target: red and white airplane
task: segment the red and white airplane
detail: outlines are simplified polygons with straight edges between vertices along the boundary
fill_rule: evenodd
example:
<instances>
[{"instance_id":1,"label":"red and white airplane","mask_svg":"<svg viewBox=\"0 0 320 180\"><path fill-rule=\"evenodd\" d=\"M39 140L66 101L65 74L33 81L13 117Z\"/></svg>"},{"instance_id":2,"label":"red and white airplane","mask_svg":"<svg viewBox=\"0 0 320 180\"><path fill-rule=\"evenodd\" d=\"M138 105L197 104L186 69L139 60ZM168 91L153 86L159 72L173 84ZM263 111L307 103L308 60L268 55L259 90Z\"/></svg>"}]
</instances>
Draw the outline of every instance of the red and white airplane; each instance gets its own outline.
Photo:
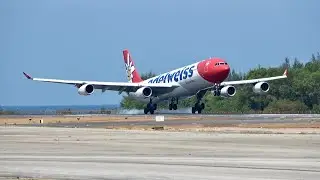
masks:
<instances>
[{"instance_id":1,"label":"red and white airplane","mask_svg":"<svg viewBox=\"0 0 320 180\"><path fill-rule=\"evenodd\" d=\"M157 103L161 101L169 101L169 110L177 110L178 99L190 97L196 95L197 100L192 109L192 114L197 112L200 114L205 107L205 105L202 101L203 97L208 90L215 96L233 97L236 93L236 89L233 85L248 84L252 84L254 93L262 94L268 92L270 87L267 81L285 78L287 78L287 68L284 72L283 75L279 76L255 79L235 81L223 81L229 76L230 68L226 61L220 58L211 58L194 63L145 80L142 80L136 68L128 50L123 50L123 54L128 80L130 82L102 82L94 81L72 80L49 79L39 78L33 78L29 75L23 72L24 75L29 79L36 81L74 85L78 88L78 93L81 95L91 95L96 88L104 92L107 90L125 92L130 96L140 101L147 103L143 113L147 114L148 113L153 114L157 107Z\"/></svg>"}]
</instances>

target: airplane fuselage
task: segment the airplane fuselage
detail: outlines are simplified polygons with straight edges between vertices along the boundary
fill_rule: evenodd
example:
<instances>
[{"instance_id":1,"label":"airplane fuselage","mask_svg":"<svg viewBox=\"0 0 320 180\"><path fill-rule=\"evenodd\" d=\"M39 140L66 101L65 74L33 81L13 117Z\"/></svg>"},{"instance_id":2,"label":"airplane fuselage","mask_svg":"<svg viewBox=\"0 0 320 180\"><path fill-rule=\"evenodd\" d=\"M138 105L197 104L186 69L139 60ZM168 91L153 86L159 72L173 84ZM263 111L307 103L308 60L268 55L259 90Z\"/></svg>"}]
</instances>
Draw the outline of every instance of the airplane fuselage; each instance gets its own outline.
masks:
<instances>
[{"instance_id":1,"label":"airplane fuselage","mask_svg":"<svg viewBox=\"0 0 320 180\"><path fill-rule=\"evenodd\" d=\"M177 85L179 86L172 91L158 96L153 96L152 99L153 102L156 103L160 101L169 99L174 97L179 98L183 98L188 97L193 95L199 91L199 89L203 89L209 87L210 87L216 83L220 83L224 81L228 77L230 70L229 65L222 59L216 58L209 59L194 63L159 75L148 79L143 81L142 83L149 83L153 84L158 83L167 83ZM134 93L129 93L129 96L133 97L138 100L144 102L149 102L151 98L141 98L136 97Z\"/></svg>"}]
</instances>

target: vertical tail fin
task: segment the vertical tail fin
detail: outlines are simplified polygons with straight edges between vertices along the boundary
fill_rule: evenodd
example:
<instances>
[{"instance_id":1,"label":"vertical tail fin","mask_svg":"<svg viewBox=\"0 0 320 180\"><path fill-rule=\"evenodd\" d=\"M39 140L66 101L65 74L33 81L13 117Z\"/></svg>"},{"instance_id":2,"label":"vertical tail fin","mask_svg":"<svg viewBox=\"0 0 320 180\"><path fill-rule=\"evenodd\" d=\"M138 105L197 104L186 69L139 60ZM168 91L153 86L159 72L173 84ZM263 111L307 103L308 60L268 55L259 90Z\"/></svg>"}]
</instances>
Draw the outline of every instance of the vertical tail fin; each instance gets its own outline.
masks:
<instances>
[{"instance_id":1,"label":"vertical tail fin","mask_svg":"<svg viewBox=\"0 0 320 180\"><path fill-rule=\"evenodd\" d=\"M135 67L134 63L128 50L126 49L124 50L123 51L123 56L125 64L127 75L128 81L130 82L137 83L143 81L140 76L136 68Z\"/></svg>"}]
</instances>

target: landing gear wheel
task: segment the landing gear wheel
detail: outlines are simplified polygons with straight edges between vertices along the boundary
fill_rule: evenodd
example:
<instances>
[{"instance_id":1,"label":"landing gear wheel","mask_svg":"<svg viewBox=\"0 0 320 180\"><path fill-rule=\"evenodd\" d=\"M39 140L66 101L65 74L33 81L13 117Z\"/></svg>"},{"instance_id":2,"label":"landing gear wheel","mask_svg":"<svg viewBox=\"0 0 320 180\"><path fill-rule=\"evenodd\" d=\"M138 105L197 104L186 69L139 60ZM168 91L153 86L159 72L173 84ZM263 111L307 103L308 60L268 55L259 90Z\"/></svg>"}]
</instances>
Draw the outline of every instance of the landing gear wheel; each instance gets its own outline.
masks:
<instances>
[{"instance_id":1,"label":"landing gear wheel","mask_svg":"<svg viewBox=\"0 0 320 180\"><path fill-rule=\"evenodd\" d=\"M178 98L174 97L172 97L170 101L169 108L169 110L177 110L178 108L177 103L178 105Z\"/></svg>"},{"instance_id":2,"label":"landing gear wheel","mask_svg":"<svg viewBox=\"0 0 320 180\"><path fill-rule=\"evenodd\" d=\"M214 96L220 96L221 94L221 88L220 84L215 84L213 89L212 89L214 93Z\"/></svg>"},{"instance_id":3,"label":"landing gear wheel","mask_svg":"<svg viewBox=\"0 0 320 180\"><path fill-rule=\"evenodd\" d=\"M149 109L148 108L144 108L144 114L148 114Z\"/></svg>"},{"instance_id":4,"label":"landing gear wheel","mask_svg":"<svg viewBox=\"0 0 320 180\"><path fill-rule=\"evenodd\" d=\"M192 107L192 114L195 114L196 110L196 108L194 107Z\"/></svg>"},{"instance_id":5,"label":"landing gear wheel","mask_svg":"<svg viewBox=\"0 0 320 180\"><path fill-rule=\"evenodd\" d=\"M198 104L200 103L196 103L194 106L193 108L192 106L192 114L196 114L195 113L197 110L198 114L201 114L203 109L205 108L205 104L204 103Z\"/></svg>"},{"instance_id":6,"label":"landing gear wheel","mask_svg":"<svg viewBox=\"0 0 320 180\"><path fill-rule=\"evenodd\" d=\"M205 108L205 104L203 103L201 103L200 108L203 110Z\"/></svg>"},{"instance_id":7,"label":"landing gear wheel","mask_svg":"<svg viewBox=\"0 0 320 180\"><path fill-rule=\"evenodd\" d=\"M219 90L215 90L214 92L214 96L220 96L221 95L221 91Z\"/></svg>"},{"instance_id":8,"label":"landing gear wheel","mask_svg":"<svg viewBox=\"0 0 320 180\"><path fill-rule=\"evenodd\" d=\"M173 104L172 106L173 110L177 110L177 104Z\"/></svg>"},{"instance_id":9,"label":"landing gear wheel","mask_svg":"<svg viewBox=\"0 0 320 180\"><path fill-rule=\"evenodd\" d=\"M197 110L198 114L201 114L205 107L205 105L202 101L202 99L207 91L206 90L204 91L200 91L196 93L196 96L197 100L194 106L193 108L192 106L192 111L193 115ZM218 92L217 90L220 89L217 86L213 89L211 90L214 92L214 96L216 96Z\"/></svg>"},{"instance_id":10,"label":"landing gear wheel","mask_svg":"<svg viewBox=\"0 0 320 180\"><path fill-rule=\"evenodd\" d=\"M220 96L221 94L220 90L219 89L216 93L217 96Z\"/></svg>"},{"instance_id":11,"label":"landing gear wheel","mask_svg":"<svg viewBox=\"0 0 320 180\"><path fill-rule=\"evenodd\" d=\"M149 111L151 113L149 114L154 114L154 112L157 108L157 104L153 104L151 99L150 101L146 106L144 109L144 114L148 114Z\"/></svg>"}]
</instances>

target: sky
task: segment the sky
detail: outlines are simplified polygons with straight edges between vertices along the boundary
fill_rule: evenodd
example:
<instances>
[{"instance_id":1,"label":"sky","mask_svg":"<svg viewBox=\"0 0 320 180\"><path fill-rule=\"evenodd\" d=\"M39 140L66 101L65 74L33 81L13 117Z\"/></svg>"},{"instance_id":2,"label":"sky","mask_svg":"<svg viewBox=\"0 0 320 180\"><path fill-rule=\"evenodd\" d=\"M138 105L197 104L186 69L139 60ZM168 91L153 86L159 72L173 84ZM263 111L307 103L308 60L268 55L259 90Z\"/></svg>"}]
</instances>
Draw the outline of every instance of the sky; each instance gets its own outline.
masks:
<instances>
[{"instance_id":1,"label":"sky","mask_svg":"<svg viewBox=\"0 0 320 180\"><path fill-rule=\"evenodd\" d=\"M282 63L285 57L291 58L296 57L304 62L310 59L312 53L320 52L320 15L319 11L320 1L316 0L303 1L299 0L226 0L222 1L214 0L163 0L159 1L137 0L111 0L107 1L99 0L31 0L27 1L9 0L1 0L0 5L0 80L1 84L0 105L85 105L118 104L123 97L116 92L108 91L102 94L99 90L90 96L80 96L75 87L68 85L45 83L26 80L21 72L25 71L35 77L78 80L115 81L127 82L122 55L122 50L128 48L131 54L139 73L152 71L156 73L162 73L211 57L220 57L225 59L232 68L240 72L245 72L260 65L264 67L276 66Z\"/></svg>"}]
</instances>

